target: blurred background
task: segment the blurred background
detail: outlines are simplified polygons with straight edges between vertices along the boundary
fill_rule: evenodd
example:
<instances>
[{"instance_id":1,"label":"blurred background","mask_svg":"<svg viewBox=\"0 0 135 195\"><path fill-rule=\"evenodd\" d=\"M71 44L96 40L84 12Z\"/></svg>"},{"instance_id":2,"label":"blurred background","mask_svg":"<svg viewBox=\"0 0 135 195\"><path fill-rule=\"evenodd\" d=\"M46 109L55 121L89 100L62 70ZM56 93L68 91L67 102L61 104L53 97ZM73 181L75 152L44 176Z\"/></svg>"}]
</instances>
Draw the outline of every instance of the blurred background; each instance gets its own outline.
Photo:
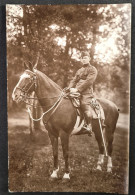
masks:
<instances>
[{"instance_id":1,"label":"blurred background","mask_svg":"<svg viewBox=\"0 0 135 195\"><path fill-rule=\"evenodd\" d=\"M67 86L77 70L82 66L79 60L81 51L89 51L91 58L91 64L97 68L98 72L98 76L94 86L95 96L113 100L123 113L129 113L130 80L130 64L131 16L131 4L89 4L87 5L11 5L7 5L7 50L8 94L8 109L11 110L25 106L23 104L19 106L13 102L11 96L13 89L18 81L20 74L24 71L23 66L24 61L30 61L34 64L36 62L39 51L38 69L43 72L63 88Z\"/></svg>"}]
</instances>

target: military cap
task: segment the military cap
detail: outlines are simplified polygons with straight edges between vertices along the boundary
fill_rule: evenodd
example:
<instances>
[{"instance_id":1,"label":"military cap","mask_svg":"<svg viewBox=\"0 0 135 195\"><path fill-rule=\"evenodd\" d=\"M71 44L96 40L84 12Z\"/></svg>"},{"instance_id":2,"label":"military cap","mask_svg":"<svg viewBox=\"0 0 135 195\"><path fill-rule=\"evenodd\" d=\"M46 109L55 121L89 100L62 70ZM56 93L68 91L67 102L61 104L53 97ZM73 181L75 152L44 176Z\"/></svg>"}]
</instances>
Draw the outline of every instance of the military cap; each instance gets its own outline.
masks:
<instances>
[{"instance_id":1,"label":"military cap","mask_svg":"<svg viewBox=\"0 0 135 195\"><path fill-rule=\"evenodd\" d=\"M90 57L89 53L87 51L83 51L81 54L82 57L86 56Z\"/></svg>"}]
</instances>

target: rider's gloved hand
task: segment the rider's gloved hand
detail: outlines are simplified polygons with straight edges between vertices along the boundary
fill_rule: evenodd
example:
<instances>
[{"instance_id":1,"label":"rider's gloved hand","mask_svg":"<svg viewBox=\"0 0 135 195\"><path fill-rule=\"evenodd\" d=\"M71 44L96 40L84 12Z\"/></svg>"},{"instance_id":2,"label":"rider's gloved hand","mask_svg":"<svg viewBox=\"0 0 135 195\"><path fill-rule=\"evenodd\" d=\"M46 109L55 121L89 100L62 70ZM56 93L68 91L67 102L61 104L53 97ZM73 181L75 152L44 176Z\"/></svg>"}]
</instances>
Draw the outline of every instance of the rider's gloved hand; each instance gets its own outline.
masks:
<instances>
[{"instance_id":1,"label":"rider's gloved hand","mask_svg":"<svg viewBox=\"0 0 135 195\"><path fill-rule=\"evenodd\" d=\"M78 92L77 88L70 88L70 93L74 93Z\"/></svg>"},{"instance_id":2,"label":"rider's gloved hand","mask_svg":"<svg viewBox=\"0 0 135 195\"><path fill-rule=\"evenodd\" d=\"M70 92L70 88L69 87L65 87L67 88L64 88L64 92L66 93Z\"/></svg>"}]
</instances>

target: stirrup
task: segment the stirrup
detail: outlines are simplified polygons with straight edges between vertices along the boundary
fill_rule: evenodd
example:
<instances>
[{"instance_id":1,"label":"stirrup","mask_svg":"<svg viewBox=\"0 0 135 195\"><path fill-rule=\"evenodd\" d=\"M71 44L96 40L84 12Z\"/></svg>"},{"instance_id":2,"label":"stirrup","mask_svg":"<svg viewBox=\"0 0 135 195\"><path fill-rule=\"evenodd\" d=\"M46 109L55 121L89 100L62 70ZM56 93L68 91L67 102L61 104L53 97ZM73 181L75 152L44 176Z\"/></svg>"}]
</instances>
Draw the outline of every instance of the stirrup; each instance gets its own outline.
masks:
<instances>
[{"instance_id":1,"label":"stirrup","mask_svg":"<svg viewBox=\"0 0 135 195\"><path fill-rule=\"evenodd\" d=\"M88 127L88 125L86 125L81 128L85 129L88 133L88 136L92 136L93 133L92 128L93 127L89 128L91 127Z\"/></svg>"},{"instance_id":2,"label":"stirrup","mask_svg":"<svg viewBox=\"0 0 135 195\"><path fill-rule=\"evenodd\" d=\"M90 132L92 131L92 128L90 128L87 126L83 126L83 128Z\"/></svg>"}]
</instances>

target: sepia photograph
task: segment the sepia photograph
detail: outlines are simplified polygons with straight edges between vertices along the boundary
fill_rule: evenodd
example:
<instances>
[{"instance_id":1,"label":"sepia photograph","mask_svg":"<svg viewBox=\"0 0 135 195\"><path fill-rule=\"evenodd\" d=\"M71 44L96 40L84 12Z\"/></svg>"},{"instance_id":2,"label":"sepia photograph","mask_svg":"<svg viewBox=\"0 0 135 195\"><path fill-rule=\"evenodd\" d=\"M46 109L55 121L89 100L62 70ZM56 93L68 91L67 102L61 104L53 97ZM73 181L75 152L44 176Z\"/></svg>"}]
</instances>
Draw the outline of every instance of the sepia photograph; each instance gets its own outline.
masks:
<instances>
[{"instance_id":1,"label":"sepia photograph","mask_svg":"<svg viewBox=\"0 0 135 195\"><path fill-rule=\"evenodd\" d=\"M10 4L6 5L6 29L7 51L7 93L8 115L8 188L9 192L98 192L124 194L128 194L129 184L129 156L130 122L130 92L131 70L131 3L124 3L122 4L94 4L40 5Z\"/></svg>"}]
</instances>

